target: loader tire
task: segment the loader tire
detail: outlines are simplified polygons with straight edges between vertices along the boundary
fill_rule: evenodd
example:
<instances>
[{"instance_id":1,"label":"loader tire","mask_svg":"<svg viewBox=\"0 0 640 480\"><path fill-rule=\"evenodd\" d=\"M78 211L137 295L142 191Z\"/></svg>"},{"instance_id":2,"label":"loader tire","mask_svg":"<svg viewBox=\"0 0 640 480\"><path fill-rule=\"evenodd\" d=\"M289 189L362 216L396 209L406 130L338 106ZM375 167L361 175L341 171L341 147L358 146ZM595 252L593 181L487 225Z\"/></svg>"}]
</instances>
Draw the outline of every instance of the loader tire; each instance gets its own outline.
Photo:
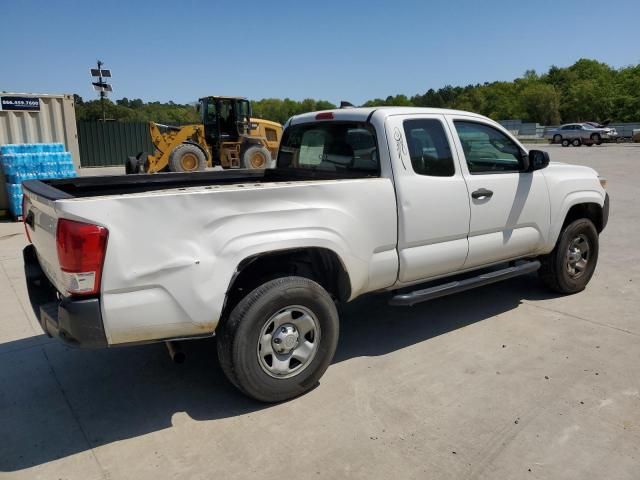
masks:
<instances>
[{"instance_id":1,"label":"loader tire","mask_svg":"<svg viewBox=\"0 0 640 480\"><path fill-rule=\"evenodd\" d=\"M184 172L205 171L207 163L205 154L198 146L188 143L184 143L177 146L171 153L169 159L169 168L171 172Z\"/></svg>"},{"instance_id":2,"label":"loader tire","mask_svg":"<svg viewBox=\"0 0 640 480\"><path fill-rule=\"evenodd\" d=\"M269 168L271 165L272 159L270 151L266 148L260 145L254 145L245 150L242 156L242 167L248 169L262 169Z\"/></svg>"},{"instance_id":3,"label":"loader tire","mask_svg":"<svg viewBox=\"0 0 640 480\"><path fill-rule=\"evenodd\" d=\"M147 156L146 152L142 152L136 156L129 156L125 163L125 170L126 174L140 174L145 173L144 158L148 157Z\"/></svg>"},{"instance_id":4,"label":"loader tire","mask_svg":"<svg viewBox=\"0 0 640 480\"><path fill-rule=\"evenodd\" d=\"M129 156L125 162L125 173L128 175L137 173L137 166L138 160L137 158L133 156Z\"/></svg>"}]
</instances>

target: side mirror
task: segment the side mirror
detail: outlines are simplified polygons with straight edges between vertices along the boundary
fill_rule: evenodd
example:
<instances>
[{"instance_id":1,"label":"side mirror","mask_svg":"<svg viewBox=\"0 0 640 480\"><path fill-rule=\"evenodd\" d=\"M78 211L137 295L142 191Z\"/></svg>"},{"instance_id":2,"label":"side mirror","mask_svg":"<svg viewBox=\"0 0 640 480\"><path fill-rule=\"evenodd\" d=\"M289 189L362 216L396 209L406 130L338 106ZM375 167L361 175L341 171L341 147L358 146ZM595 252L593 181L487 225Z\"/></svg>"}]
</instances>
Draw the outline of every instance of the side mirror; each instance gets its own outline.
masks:
<instances>
[{"instance_id":1,"label":"side mirror","mask_svg":"<svg viewBox=\"0 0 640 480\"><path fill-rule=\"evenodd\" d=\"M550 160L548 152L539 150L530 150L528 154L529 160L529 171L533 171L538 170L545 168L549 165Z\"/></svg>"}]
</instances>

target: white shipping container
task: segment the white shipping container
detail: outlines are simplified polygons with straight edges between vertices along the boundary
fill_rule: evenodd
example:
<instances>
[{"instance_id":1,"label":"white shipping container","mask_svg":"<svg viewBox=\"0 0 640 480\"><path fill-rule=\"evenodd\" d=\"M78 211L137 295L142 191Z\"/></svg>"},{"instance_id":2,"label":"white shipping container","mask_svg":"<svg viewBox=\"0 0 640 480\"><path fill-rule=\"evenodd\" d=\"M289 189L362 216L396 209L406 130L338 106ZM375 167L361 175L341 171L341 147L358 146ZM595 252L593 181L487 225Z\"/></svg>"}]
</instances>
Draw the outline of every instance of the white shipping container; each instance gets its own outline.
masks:
<instances>
[{"instance_id":1,"label":"white shipping container","mask_svg":"<svg viewBox=\"0 0 640 480\"><path fill-rule=\"evenodd\" d=\"M64 144L66 151L70 152L76 169L79 169L80 163L75 112L73 95L28 94L24 93L0 93L0 144L45 143L59 142ZM8 209L8 205L4 174L0 172L0 210ZM25 100L29 105L24 105Z\"/></svg>"}]
</instances>

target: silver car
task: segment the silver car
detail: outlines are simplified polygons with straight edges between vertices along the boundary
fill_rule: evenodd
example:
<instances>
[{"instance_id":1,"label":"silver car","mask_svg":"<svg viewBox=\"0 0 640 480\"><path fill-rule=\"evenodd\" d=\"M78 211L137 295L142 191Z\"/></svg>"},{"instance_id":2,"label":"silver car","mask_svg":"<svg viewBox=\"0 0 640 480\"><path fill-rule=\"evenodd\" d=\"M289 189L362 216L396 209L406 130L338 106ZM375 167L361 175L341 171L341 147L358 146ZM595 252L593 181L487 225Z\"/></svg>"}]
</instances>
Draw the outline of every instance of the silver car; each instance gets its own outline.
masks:
<instances>
[{"instance_id":1,"label":"silver car","mask_svg":"<svg viewBox=\"0 0 640 480\"><path fill-rule=\"evenodd\" d=\"M590 146L594 144L599 145L605 141L615 140L619 136L615 128L609 127L592 122L587 122L583 123L578 123L566 124L554 129L549 129L544 136L553 143L560 143L564 146L572 145L577 146L584 144Z\"/></svg>"}]
</instances>

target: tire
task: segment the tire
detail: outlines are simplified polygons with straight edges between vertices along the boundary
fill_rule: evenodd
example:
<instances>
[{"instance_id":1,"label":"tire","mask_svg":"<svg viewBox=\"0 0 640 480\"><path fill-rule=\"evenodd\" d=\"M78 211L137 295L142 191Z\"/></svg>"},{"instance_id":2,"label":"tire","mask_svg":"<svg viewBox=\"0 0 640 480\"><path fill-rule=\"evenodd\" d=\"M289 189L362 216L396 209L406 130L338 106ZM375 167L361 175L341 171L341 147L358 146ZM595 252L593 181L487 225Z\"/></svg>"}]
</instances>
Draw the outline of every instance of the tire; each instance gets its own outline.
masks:
<instances>
[{"instance_id":1,"label":"tire","mask_svg":"<svg viewBox=\"0 0 640 480\"><path fill-rule=\"evenodd\" d=\"M254 289L235 306L228 317L222 321L216 333L218 357L225 375L238 389L248 396L263 402L278 402L294 398L314 388L333 358L338 341L339 323L336 307L330 295L317 283L307 278L290 276L274 279ZM300 342L300 334L304 335L306 348ZM302 358L304 352L306 360L298 361L296 353ZM286 351L278 353L278 347ZM314 325L314 329L310 331L310 325Z\"/></svg>"},{"instance_id":2,"label":"tire","mask_svg":"<svg viewBox=\"0 0 640 480\"><path fill-rule=\"evenodd\" d=\"M576 220L563 228L554 250L549 254L541 258L541 267L539 271L539 277L546 286L556 292L564 294L572 294L582 291L590 280L595 270L598 258L599 242L597 230L591 220L585 218ZM577 247L580 253L580 258L586 262L578 269ZM587 246L586 253L583 246L585 241Z\"/></svg>"},{"instance_id":3,"label":"tire","mask_svg":"<svg viewBox=\"0 0 640 480\"><path fill-rule=\"evenodd\" d=\"M597 145L601 145L602 143L602 139L600 134L596 133L595 133L590 136L591 140Z\"/></svg>"},{"instance_id":4,"label":"tire","mask_svg":"<svg viewBox=\"0 0 640 480\"><path fill-rule=\"evenodd\" d=\"M571 144L575 147L579 147L583 144L582 143L581 139L577 138L576 138L572 140Z\"/></svg>"},{"instance_id":5,"label":"tire","mask_svg":"<svg viewBox=\"0 0 640 480\"><path fill-rule=\"evenodd\" d=\"M253 145L245 150L242 156L242 162L243 168L250 169L262 169L269 168L271 165L272 158L269 150L263 146L259 145Z\"/></svg>"},{"instance_id":6,"label":"tire","mask_svg":"<svg viewBox=\"0 0 640 480\"><path fill-rule=\"evenodd\" d=\"M591 147L595 144L593 142L590 142L585 144L587 147Z\"/></svg>"},{"instance_id":7,"label":"tire","mask_svg":"<svg viewBox=\"0 0 640 480\"><path fill-rule=\"evenodd\" d=\"M207 164L206 157L203 151L196 145L188 143L183 143L174 148L169 157L169 168L171 172L184 172L205 171Z\"/></svg>"},{"instance_id":8,"label":"tire","mask_svg":"<svg viewBox=\"0 0 640 480\"><path fill-rule=\"evenodd\" d=\"M137 169L136 173L142 174L147 173L148 163L148 153L143 151L136 157L137 159Z\"/></svg>"},{"instance_id":9,"label":"tire","mask_svg":"<svg viewBox=\"0 0 640 480\"><path fill-rule=\"evenodd\" d=\"M570 141L567 139L563 139L561 143L562 146L564 147L568 147L570 145Z\"/></svg>"},{"instance_id":10,"label":"tire","mask_svg":"<svg viewBox=\"0 0 640 480\"><path fill-rule=\"evenodd\" d=\"M562 136L559 134L557 134L553 136L552 143L557 144L562 142Z\"/></svg>"},{"instance_id":11,"label":"tire","mask_svg":"<svg viewBox=\"0 0 640 480\"><path fill-rule=\"evenodd\" d=\"M131 156L126 159L125 166L125 170L126 174L141 174L145 173L144 160L141 159L147 157L146 153L144 152L135 157Z\"/></svg>"},{"instance_id":12,"label":"tire","mask_svg":"<svg viewBox=\"0 0 640 480\"><path fill-rule=\"evenodd\" d=\"M138 164L138 160L137 158L133 156L129 156L125 162L125 173L128 175L137 173Z\"/></svg>"}]
</instances>

